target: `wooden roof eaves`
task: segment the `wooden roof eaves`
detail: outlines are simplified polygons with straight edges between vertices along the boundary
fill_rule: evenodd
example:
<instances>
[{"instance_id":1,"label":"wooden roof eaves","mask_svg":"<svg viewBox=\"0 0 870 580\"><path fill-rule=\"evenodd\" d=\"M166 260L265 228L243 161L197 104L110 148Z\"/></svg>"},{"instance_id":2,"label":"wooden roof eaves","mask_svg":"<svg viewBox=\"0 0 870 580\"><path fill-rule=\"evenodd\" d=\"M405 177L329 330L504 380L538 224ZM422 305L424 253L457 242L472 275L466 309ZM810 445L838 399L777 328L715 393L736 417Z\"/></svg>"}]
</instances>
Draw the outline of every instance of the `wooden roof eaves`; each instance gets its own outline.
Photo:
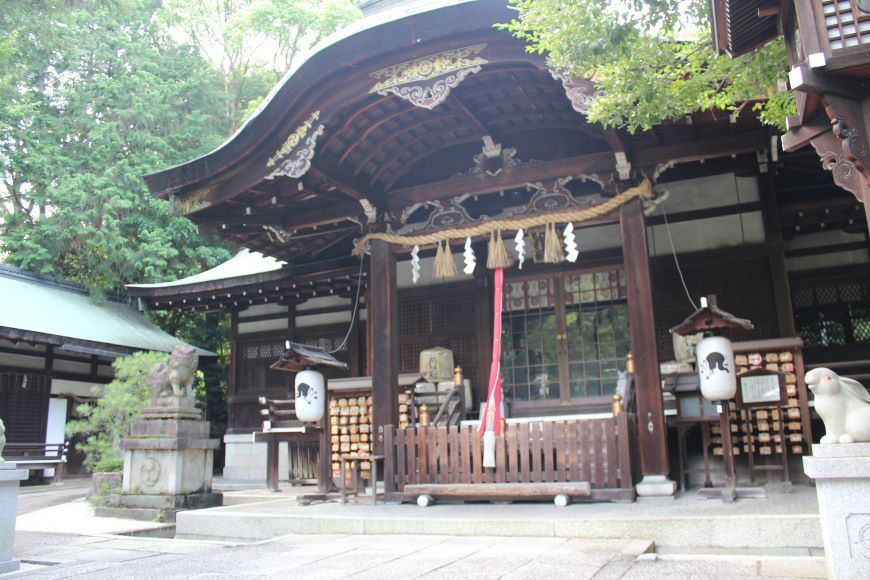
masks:
<instances>
[{"instance_id":1,"label":"wooden roof eaves","mask_svg":"<svg viewBox=\"0 0 870 580\"><path fill-rule=\"evenodd\" d=\"M492 22L508 21L513 14L501 1L484 0L438 8L384 23L344 37L314 53L296 69L288 73L262 107L229 140L213 151L196 159L143 177L153 194L163 197L176 193L195 190L209 182L215 182L243 160L258 154L268 155L277 148L293 123L301 123L311 112L300 106L307 100L314 103L323 102L314 93L328 94L337 93L329 77L338 77L348 93L354 93L348 87L347 76L342 77L342 72L353 72L366 83L363 95L368 93L368 67L361 65L395 52L406 52L406 58L413 58L420 49L420 38L431 40L484 32L492 34ZM451 18L433 16L438 11L451 11ZM377 54L371 54L372 47L377 47Z\"/></svg>"},{"instance_id":2,"label":"wooden roof eaves","mask_svg":"<svg viewBox=\"0 0 870 580\"><path fill-rule=\"evenodd\" d=\"M116 356L122 354L131 354L137 351L137 349L125 346L66 337L58 335L7 327L0 327L0 339L53 346L74 345L95 349L110 350L117 354L107 356ZM42 356L46 353L34 351L34 356Z\"/></svg>"}]
</instances>

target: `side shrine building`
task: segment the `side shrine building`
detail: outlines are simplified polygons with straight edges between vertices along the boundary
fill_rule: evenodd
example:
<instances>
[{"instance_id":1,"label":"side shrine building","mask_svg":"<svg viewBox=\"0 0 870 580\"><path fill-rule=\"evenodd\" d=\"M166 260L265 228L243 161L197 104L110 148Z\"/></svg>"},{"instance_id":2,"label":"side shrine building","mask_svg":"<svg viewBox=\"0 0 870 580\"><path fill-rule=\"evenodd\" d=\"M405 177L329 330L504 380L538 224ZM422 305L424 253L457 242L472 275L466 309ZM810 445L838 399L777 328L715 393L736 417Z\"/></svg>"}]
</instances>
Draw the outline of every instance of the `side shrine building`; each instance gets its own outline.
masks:
<instances>
[{"instance_id":1,"label":"side shrine building","mask_svg":"<svg viewBox=\"0 0 870 580\"><path fill-rule=\"evenodd\" d=\"M782 152L776 136L750 113L702 112L634 134L589 124L585 116L596 90L592 83L549 69L543 56L528 53L522 42L492 26L515 15L498 0L460 2L367 2L364 19L321 45L276 87L257 113L224 145L202 158L145 177L153 194L170 199L178 213L245 249L223 267L188 279L128 289L151 309L227 310L233 316L226 478L265 478L266 453L252 443L251 433L261 429L259 396L286 398L293 385L292 374L269 369L283 355L285 340L325 347L348 366L326 373L347 408L370 409L370 418L333 425L333 462L342 452L359 450L387 456L387 492L430 475L439 482L486 482L592 480L592 499L633 499L636 495L670 495L684 473L685 429L696 417L679 405L673 386L692 373L676 362L671 329L694 311L700 296L716 295L721 308L753 322L754 329L731 334L747 370L755 354L788 376L789 402L781 411L782 435L735 440L735 455L808 454L812 415L803 379L804 365L824 364L857 378L870 378L870 252L863 206L837 187L813 151ZM421 414L406 386L421 376L421 352L438 346L448 349L470 385L462 399L471 419L488 396L495 316L500 316L501 380L508 424L494 476L480 469L474 428L449 419L421 472ZM303 441L280 468L284 478L304 479ZM504 267L503 301L493 305L495 278L487 263ZM688 443L714 455L723 453L714 428L712 436ZM627 410L619 418L609 414L617 392ZM680 447L669 455L669 426Z\"/></svg>"}]
</instances>

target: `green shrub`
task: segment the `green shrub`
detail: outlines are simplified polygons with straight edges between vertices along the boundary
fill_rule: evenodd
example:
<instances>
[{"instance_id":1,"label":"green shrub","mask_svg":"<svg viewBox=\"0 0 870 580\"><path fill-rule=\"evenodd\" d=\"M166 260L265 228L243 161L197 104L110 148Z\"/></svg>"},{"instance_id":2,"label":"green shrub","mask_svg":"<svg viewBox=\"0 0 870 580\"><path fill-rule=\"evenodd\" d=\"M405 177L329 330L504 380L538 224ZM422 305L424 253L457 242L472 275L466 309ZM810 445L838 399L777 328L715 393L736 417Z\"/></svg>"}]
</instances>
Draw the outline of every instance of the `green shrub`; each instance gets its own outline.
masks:
<instances>
[{"instance_id":1,"label":"green shrub","mask_svg":"<svg viewBox=\"0 0 870 580\"><path fill-rule=\"evenodd\" d=\"M101 461L123 463L120 447L120 439L128 435L130 425L141 418L141 411L150 401L150 393L147 381L148 373L156 364L168 362L167 353L149 352L140 352L126 357L119 357L113 363L115 379L107 385L94 387L91 392L100 397L96 403L79 405L76 410L83 418L67 423L66 428L67 435L82 435L82 440L76 445L85 455L84 465L91 470L96 470Z\"/></svg>"},{"instance_id":2,"label":"green shrub","mask_svg":"<svg viewBox=\"0 0 870 580\"><path fill-rule=\"evenodd\" d=\"M104 456L94 465L94 472L123 472L124 463L123 458L119 456Z\"/></svg>"}]
</instances>

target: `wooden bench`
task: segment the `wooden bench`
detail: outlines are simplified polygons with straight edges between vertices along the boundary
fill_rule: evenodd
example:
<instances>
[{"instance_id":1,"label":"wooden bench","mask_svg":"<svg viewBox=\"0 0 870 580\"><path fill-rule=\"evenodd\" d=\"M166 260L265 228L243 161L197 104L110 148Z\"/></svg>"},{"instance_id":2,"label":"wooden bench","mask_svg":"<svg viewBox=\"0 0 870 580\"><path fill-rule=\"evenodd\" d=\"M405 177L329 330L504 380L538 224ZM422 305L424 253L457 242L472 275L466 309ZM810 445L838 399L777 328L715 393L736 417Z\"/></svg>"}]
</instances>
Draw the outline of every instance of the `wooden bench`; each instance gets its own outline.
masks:
<instances>
[{"instance_id":1,"label":"wooden bench","mask_svg":"<svg viewBox=\"0 0 870 580\"><path fill-rule=\"evenodd\" d=\"M3 451L3 456L6 461L16 463L18 468L31 470L44 469L54 469L54 475L51 483L60 483L63 479L63 468L66 461L67 442L62 443L7 443Z\"/></svg>"},{"instance_id":2,"label":"wooden bench","mask_svg":"<svg viewBox=\"0 0 870 580\"><path fill-rule=\"evenodd\" d=\"M295 407L295 399L272 399L260 396L259 401L261 405L260 413L264 418L262 431L253 433L253 442L265 442L267 446L267 489L271 491L279 491L279 445L281 441L310 440L313 435L321 435L323 430L319 425L300 421L296 416Z\"/></svg>"},{"instance_id":3,"label":"wooden bench","mask_svg":"<svg viewBox=\"0 0 870 580\"><path fill-rule=\"evenodd\" d=\"M496 501L529 500L545 498L552 498L556 505L563 507L570 503L571 497L591 497L591 486L589 482L554 482L550 483L499 483L477 484L410 484L404 486L404 497L415 498L420 507L426 507L439 497L473 501Z\"/></svg>"}]
</instances>

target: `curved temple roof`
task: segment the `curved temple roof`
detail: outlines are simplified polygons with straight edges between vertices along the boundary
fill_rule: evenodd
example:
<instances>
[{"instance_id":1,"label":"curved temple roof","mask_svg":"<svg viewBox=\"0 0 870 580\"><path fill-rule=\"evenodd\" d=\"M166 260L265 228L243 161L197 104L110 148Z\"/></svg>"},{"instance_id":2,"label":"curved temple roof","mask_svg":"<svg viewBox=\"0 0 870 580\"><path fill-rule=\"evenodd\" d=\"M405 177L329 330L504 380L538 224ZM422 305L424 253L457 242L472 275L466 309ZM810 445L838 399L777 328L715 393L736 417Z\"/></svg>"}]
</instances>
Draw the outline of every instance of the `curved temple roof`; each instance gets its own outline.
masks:
<instances>
[{"instance_id":1,"label":"curved temple roof","mask_svg":"<svg viewBox=\"0 0 870 580\"><path fill-rule=\"evenodd\" d=\"M527 186L565 178L598 183L612 194L615 184L655 173L667 163L768 149L771 137L749 113L730 123L727 115L698 113L681 122L661 124L652 131L631 135L620 129L605 129L587 122L586 113L597 92L593 83L551 71L542 55L527 53L524 43L492 25L510 21L516 14L501 0L396 3L384 0L385 10L374 13L323 42L278 84L259 109L231 139L205 157L144 177L153 193L170 198L176 210L194 220L202 230L218 234L240 245L299 266L349 256L354 239L374 220L395 230L431 215L434 202L443 207L473 195L474 215L496 215L508 201L518 206L528 202Z\"/></svg>"}]
</instances>

